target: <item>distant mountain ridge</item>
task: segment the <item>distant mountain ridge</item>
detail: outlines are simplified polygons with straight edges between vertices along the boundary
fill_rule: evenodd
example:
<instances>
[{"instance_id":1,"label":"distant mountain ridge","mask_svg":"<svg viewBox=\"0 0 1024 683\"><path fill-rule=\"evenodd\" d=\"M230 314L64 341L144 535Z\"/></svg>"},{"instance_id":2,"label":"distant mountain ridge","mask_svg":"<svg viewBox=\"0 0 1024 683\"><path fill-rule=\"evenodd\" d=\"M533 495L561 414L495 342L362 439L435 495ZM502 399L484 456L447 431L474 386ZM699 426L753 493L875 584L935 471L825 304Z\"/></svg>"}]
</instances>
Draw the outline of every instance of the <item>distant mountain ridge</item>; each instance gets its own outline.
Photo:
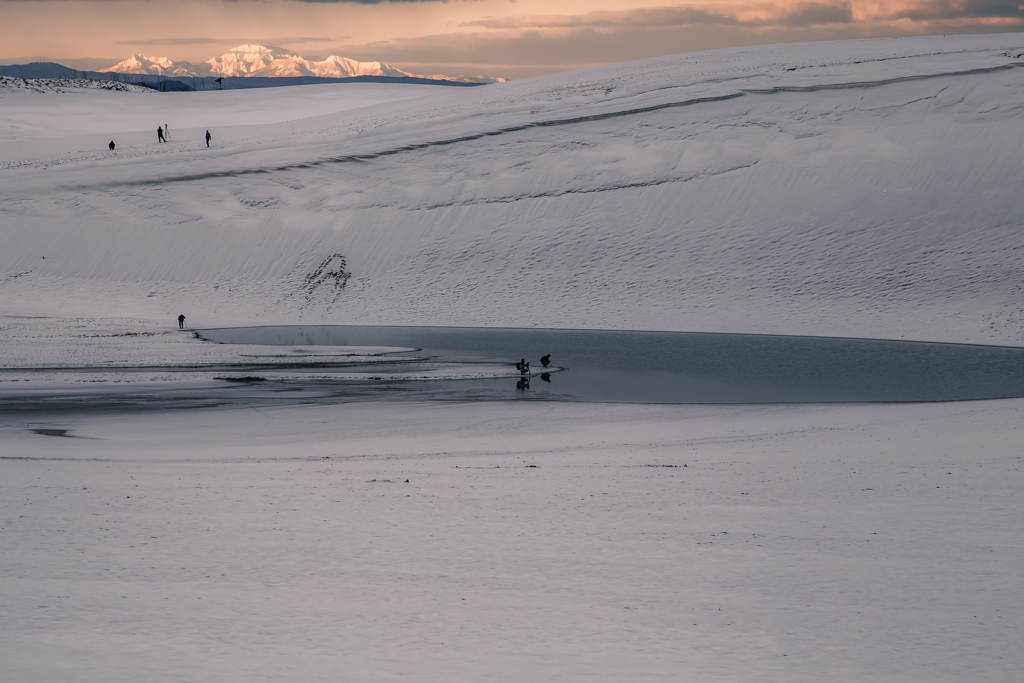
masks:
<instances>
[{"instance_id":1,"label":"distant mountain ridge","mask_svg":"<svg viewBox=\"0 0 1024 683\"><path fill-rule=\"evenodd\" d=\"M322 61L311 61L286 48L247 44L233 48L226 53L199 64L153 56L135 55L117 64L99 71L103 73L120 73L184 78L199 77L250 77L283 78L299 77L344 78L367 76L422 79L471 83L502 83L506 79L475 76L417 75L380 62L362 62L333 55Z\"/></svg>"}]
</instances>

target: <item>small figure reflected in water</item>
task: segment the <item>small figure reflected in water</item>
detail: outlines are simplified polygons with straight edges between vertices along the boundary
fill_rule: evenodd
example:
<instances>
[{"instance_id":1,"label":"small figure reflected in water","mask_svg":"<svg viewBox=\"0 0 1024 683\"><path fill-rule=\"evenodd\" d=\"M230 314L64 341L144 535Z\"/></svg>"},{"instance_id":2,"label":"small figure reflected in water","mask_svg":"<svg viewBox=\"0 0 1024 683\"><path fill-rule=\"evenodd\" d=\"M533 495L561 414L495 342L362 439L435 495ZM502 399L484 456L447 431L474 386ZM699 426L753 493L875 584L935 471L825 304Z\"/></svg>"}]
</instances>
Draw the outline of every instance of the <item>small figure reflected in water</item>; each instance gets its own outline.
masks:
<instances>
[{"instance_id":1,"label":"small figure reflected in water","mask_svg":"<svg viewBox=\"0 0 1024 683\"><path fill-rule=\"evenodd\" d=\"M549 383L551 382L550 373L543 373L540 375L540 379L545 382Z\"/></svg>"},{"instance_id":2,"label":"small figure reflected in water","mask_svg":"<svg viewBox=\"0 0 1024 683\"><path fill-rule=\"evenodd\" d=\"M530 377L521 377L517 382L516 386L517 390L526 390L530 388Z\"/></svg>"},{"instance_id":3,"label":"small figure reflected in water","mask_svg":"<svg viewBox=\"0 0 1024 683\"><path fill-rule=\"evenodd\" d=\"M543 367L546 368L550 365L551 361L550 358L550 354L547 354L540 359L540 361Z\"/></svg>"},{"instance_id":4,"label":"small figure reflected in water","mask_svg":"<svg viewBox=\"0 0 1024 683\"><path fill-rule=\"evenodd\" d=\"M516 367L519 372L524 375L530 372L530 368L529 363L524 360L526 359L521 359L517 364L516 362Z\"/></svg>"}]
</instances>

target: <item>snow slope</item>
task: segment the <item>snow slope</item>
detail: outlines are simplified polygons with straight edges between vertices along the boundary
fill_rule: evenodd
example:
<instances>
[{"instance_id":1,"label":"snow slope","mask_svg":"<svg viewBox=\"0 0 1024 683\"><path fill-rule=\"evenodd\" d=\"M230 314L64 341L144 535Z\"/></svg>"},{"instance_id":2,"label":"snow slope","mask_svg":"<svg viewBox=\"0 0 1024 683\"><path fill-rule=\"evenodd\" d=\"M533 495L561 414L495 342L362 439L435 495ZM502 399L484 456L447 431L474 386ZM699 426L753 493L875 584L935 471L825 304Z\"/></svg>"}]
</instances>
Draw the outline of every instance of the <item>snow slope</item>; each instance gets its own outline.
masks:
<instances>
[{"instance_id":1,"label":"snow slope","mask_svg":"<svg viewBox=\"0 0 1024 683\"><path fill-rule=\"evenodd\" d=\"M74 93L82 91L99 90L139 93L153 92L153 90L142 86L112 81L101 81L79 78L37 78L29 79L0 76L0 98L6 99L20 94L43 93Z\"/></svg>"},{"instance_id":2,"label":"snow slope","mask_svg":"<svg viewBox=\"0 0 1024 683\"><path fill-rule=\"evenodd\" d=\"M9 122L20 104L1 99L4 143L0 144L0 291L3 313L164 318L185 310L194 326L263 321L601 327L820 334L1018 343L1024 330L1020 182L1024 145L1024 35L1005 34L775 46L684 55L464 90L446 89L388 102L382 86L321 86L324 108L279 89L246 92L252 111L238 117L242 93L99 94L112 106L99 107L80 97L40 95L29 121L15 132ZM341 293L322 286L310 295L305 277L334 255L344 256L352 276ZM158 146L153 129L170 123L173 143ZM50 111L76 123L38 125ZM207 151L201 135L211 127L215 145ZM119 143L114 155L104 147L113 136Z\"/></svg>"},{"instance_id":3,"label":"snow slope","mask_svg":"<svg viewBox=\"0 0 1024 683\"><path fill-rule=\"evenodd\" d=\"M156 138L156 125L169 124L173 133L191 129L191 136L201 141L206 128L224 129L271 125L395 101L437 92L438 87L410 84L380 84L308 85L271 89L267 95L250 90L215 91L183 93L157 93L147 88L107 81L73 81L94 91L110 87L137 92L141 97L108 96L99 92L38 92L43 82L58 82L51 79L28 80L5 79L0 82L0 106L5 114L0 142L21 141L17 144L4 144L0 164L9 165L13 159L39 153L41 163L52 162L47 156L49 148L64 153L89 153L94 140L115 136L120 139L144 132L136 144L140 151Z\"/></svg>"},{"instance_id":4,"label":"snow slope","mask_svg":"<svg viewBox=\"0 0 1024 683\"><path fill-rule=\"evenodd\" d=\"M1021 325L1021 35L800 45L691 55L467 90L364 85L214 93L0 92L0 364L22 394L58 395L67 376L25 368L90 367L147 366L120 390L124 406L0 414L0 680L20 683L170 681L685 681L1003 683L1020 678L1024 622L1021 400L905 405L665 406L536 402L307 405L298 391L289 406L216 407L147 412L134 395L139 383L188 382L188 370L258 354L318 356L375 350L257 348L206 344L169 326L184 311L190 326L256 321L417 322L764 331L1018 342ZM152 128L168 122L172 142L157 146ZM319 275L352 271L344 291Z\"/></svg>"}]
</instances>

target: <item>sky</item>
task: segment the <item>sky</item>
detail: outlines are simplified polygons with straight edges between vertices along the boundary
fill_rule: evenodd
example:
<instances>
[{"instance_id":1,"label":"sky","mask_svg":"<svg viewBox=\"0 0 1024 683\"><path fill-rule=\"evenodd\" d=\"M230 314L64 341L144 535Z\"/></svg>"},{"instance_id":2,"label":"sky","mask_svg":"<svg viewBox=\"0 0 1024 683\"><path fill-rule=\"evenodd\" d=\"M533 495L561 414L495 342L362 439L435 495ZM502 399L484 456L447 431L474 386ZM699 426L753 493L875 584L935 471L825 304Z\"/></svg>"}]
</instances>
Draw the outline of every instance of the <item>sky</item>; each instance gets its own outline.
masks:
<instances>
[{"instance_id":1,"label":"sky","mask_svg":"<svg viewBox=\"0 0 1024 683\"><path fill-rule=\"evenodd\" d=\"M759 2L731 0L691 3L653 0L405 0L400 2L313 0L0 0L0 64L53 61L82 70L104 68L135 54L202 62L243 43L286 47L311 60L334 55L365 61L380 61L417 74L477 74L515 79L671 54L736 46L856 38L1024 31L1024 0L783 0Z\"/></svg>"}]
</instances>

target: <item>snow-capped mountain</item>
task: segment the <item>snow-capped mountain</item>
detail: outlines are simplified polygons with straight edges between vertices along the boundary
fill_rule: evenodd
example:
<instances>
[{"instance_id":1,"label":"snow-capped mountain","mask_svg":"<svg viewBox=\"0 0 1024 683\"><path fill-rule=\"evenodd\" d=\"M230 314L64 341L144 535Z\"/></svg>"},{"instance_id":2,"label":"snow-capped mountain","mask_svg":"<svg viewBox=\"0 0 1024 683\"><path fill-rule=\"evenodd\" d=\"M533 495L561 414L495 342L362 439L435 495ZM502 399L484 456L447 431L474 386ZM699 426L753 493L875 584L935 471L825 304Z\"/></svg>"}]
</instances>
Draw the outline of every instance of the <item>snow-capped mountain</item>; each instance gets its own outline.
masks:
<instances>
[{"instance_id":1,"label":"snow-capped mountain","mask_svg":"<svg viewBox=\"0 0 1024 683\"><path fill-rule=\"evenodd\" d=\"M188 77L214 76L237 77L291 77L310 76L330 78L344 78L358 76L410 77L452 81L484 83L503 82L505 79L476 76L417 75L380 62L361 62L333 55L322 61L310 61L288 49L247 44L236 47L224 54L197 65L186 61L175 61L161 57L135 55L113 66L99 70L105 72Z\"/></svg>"},{"instance_id":2,"label":"snow-capped mountain","mask_svg":"<svg viewBox=\"0 0 1024 683\"><path fill-rule=\"evenodd\" d=\"M166 58L150 56L135 55L111 67L98 70L102 72L140 74L164 76L180 76L184 77L198 75L191 64L187 62L175 62Z\"/></svg>"}]
</instances>

